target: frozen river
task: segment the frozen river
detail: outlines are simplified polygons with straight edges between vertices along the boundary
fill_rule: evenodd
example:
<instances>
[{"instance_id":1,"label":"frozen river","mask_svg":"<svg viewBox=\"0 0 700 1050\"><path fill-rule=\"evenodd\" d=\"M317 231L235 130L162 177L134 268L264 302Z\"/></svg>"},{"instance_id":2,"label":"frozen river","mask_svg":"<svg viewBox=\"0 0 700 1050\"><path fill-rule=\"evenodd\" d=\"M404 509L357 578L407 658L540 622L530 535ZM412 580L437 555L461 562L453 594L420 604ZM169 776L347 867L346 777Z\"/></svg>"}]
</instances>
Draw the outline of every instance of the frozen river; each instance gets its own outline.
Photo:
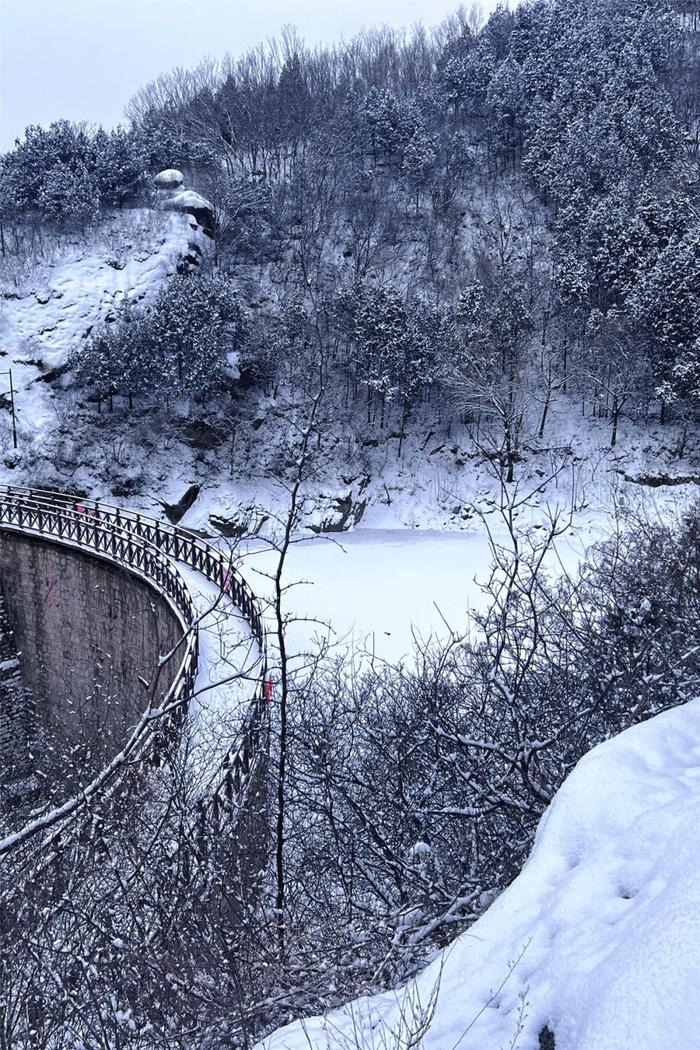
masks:
<instances>
[{"instance_id":1,"label":"frozen river","mask_svg":"<svg viewBox=\"0 0 700 1050\"><path fill-rule=\"evenodd\" d=\"M287 593L287 608L293 615L319 621L293 624L290 632L296 642L324 633L323 621L332 624L335 639L367 648L383 658L396 661L413 649L413 637L447 636L448 627L457 632L465 631L470 610L485 600L475 580L487 579L491 554L486 536L475 532L427 532L360 528L336 540L321 536L295 542L288 557L286 582L295 584ZM252 545L245 556L244 571L256 593L270 593L270 583L263 575L274 571L277 555L270 550Z\"/></svg>"},{"instance_id":2,"label":"frozen river","mask_svg":"<svg viewBox=\"0 0 700 1050\"><path fill-rule=\"evenodd\" d=\"M317 537L297 541L290 550L285 576L287 584L294 584L286 595L286 610L294 616L332 624L335 639L366 648L385 659L396 662L414 649L414 639L446 638L450 631L461 633L467 630L470 612L487 607L487 597L482 589L489 576L492 554L484 526L480 530L447 532L400 529L359 528L337 538ZM271 582L264 576L275 571L277 553L257 544L248 545L242 569L259 596L271 594ZM572 540L562 538L558 543L558 553L566 570L573 572L590 537L586 527ZM327 633L320 622L299 622L292 625L289 632L296 646L306 644L315 635ZM552 558L552 567L559 573L562 566Z\"/></svg>"}]
</instances>

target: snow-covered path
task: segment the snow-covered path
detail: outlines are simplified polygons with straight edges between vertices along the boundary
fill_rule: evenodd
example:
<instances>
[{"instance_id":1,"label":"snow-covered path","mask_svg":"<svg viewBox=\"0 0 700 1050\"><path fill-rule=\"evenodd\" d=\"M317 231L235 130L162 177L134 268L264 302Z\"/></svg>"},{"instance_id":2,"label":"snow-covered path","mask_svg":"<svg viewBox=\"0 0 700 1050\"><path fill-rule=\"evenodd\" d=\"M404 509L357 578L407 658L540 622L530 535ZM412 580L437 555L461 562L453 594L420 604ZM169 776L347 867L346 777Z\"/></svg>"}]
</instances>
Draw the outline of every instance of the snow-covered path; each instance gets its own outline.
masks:
<instances>
[{"instance_id":1,"label":"snow-covered path","mask_svg":"<svg viewBox=\"0 0 700 1050\"><path fill-rule=\"evenodd\" d=\"M194 698L190 706L189 758L191 771L202 777L203 784L218 776L224 756L238 737L251 700L257 688L260 671L260 654L251 630L242 613L218 586L184 563L177 561L176 565L184 579L198 615L199 661Z\"/></svg>"},{"instance_id":2,"label":"snow-covered path","mask_svg":"<svg viewBox=\"0 0 700 1050\"><path fill-rule=\"evenodd\" d=\"M537 1050L545 1026L556 1036L556 1050L692 1050L700 1041L700 700L634 727L585 755L558 793L540 825L532 854L520 875L477 922L414 981L398 991L355 1002L328 1015L285 1027L264 1042L264 1050L356 1050L407 1046L434 994L438 994L433 1016L421 1046L428 1050Z\"/></svg>"}]
</instances>

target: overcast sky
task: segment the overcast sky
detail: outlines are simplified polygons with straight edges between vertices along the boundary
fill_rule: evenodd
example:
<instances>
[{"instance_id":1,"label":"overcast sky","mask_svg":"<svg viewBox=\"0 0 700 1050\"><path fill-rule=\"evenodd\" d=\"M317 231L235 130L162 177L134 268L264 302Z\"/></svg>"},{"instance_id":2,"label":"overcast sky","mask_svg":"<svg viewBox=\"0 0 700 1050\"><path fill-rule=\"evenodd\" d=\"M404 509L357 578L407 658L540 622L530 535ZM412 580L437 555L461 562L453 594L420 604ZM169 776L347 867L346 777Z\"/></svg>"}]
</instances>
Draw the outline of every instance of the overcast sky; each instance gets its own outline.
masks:
<instances>
[{"instance_id":1,"label":"overcast sky","mask_svg":"<svg viewBox=\"0 0 700 1050\"><path fill-rule=\"evenodd\" d=\"M176 65L191 67L206 55L240 54L257 42L278 34L285 24L295 25L309 43L349 38L366 26L384 23L397 27L422 22L427 26L438 23L458 6L459 0L0 0L0 149L7 149L29 123L47 124L60 117L92 121L111 126L123 120L123 107L140 86ZM485 10L495 5L495 0L487 0L480 5Z\"/></svg>"}]
</instances>

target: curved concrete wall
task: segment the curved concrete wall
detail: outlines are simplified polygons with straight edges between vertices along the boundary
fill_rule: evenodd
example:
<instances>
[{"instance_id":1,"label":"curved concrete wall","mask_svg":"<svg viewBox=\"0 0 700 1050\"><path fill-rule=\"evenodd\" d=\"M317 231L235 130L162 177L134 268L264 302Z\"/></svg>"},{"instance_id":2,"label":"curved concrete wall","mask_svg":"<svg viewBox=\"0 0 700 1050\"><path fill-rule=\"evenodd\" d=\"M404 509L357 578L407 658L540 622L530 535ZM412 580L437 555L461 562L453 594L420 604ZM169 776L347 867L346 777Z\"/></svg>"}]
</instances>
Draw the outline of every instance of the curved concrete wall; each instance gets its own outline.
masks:
<instances>
[{"instance_id":1,"label":"curved concrete wall","mask_svg":"<svg viewBox=\"0 0 700 1050\"><path fill-rule=\"evenodd\" d=\"M49 745L74 746L89 756L89 763L118 750L125 734L146 706L160 656L170 650L182 635L181 625L167 602L141 578L110 562L61 544L0 531L0 583L20 660L23 679L33 699L33 735L35 749L43 740ZM174 679L182 654L163 667L158 681L158 695L166 692ZM8 736L8 712L1 713L0 741Z\"/></svg>"}]
</instances>

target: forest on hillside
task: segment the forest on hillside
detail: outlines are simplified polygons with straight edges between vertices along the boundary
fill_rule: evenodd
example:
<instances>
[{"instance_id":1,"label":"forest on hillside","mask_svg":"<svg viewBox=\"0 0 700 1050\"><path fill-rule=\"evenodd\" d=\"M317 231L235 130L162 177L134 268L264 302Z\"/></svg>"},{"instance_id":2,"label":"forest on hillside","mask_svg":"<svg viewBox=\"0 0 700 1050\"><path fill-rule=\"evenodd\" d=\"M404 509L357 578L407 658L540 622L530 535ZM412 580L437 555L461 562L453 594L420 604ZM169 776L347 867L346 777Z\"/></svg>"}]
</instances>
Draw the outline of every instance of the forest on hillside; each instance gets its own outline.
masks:
<instances>
[{"instance_id":1,"label":"forest on hillside","mask_svg":"<svg viewBox=\"0 0 700 1050\"><path fill-rule=\"evenodd\" d=\"M311 396L320 385L355 423L403 429L416 406L427 401L492 422L495 443L508 461L525 433L545 433L549 403L562 390L580 403L582 412L609 418L611 445L618 440L620 418L693 418L700 393L698 170L698 39L658 0L579 3L561 1L500 8L482 25L477 12L457 14L434 32L377 30L339 47L309 49L289 30L278 42L238 58L165 74L129 102L129 130L108 132L65 122L32 129L3 157L0 172L3 268L40 255L49 241L99 223L106 210L146 201L153 173L179 167L214 210L214 249L200 280L173 282L151 312L126 301L108 331L96 333L77 354L77 378L90 398L119 395L148 405L184 395L194 398L194 411L214 413L233 393L241 418L260 389ZM226 363L233 348L240 358L240 384L232 389ZM211 328L196 318L217 315Z\"/></svg>"},{"instance_id":2,"label":"forest on hillside","mask_svg":"<svg viewBox=\"0 0 700 1050\"><path fill-rule=\"evenodd\" d=\"M48 880L42 857L11 856L0 876L0 1049L199 1050L252 1045L273 1027L363 993L398 987L476 920L522 868L551 797L582 755L597 743L692 696L700 683L700 510L692 508L675 527L642 521L588 551L578 577L549 580L542 566L570 522L558 512L526 538L519 527L521 465L533 443L547 443L554 401L566 397L585 426L602 420L610 447L625 445L627 424L675 426L678 458L694 443L700 399L700 40L663 0L534 0L490 15L461 11L435 30L372 31L337 47L310 48L293 32L238 58L165 73L128 103L126 128L107 131L67 120L30 129L0 160L0 274L5 302L20 296L28 275L64 245L99 236L109 218L154 205L158 172L179 169L213 216L208 239L148 303L127 298L81 340L54 376L61 440L28 465L30 480L65 454L65 436L96 448L117 475L114 434L162 433L197 420L247 449L242 471L284 480L290 503L281 525L280 567L304 505L300 494L332 437L347 444L349 461L372 441L400 459L417 418L477 427L473 453L487 465L499 495L503 542L493 540L487 609L443 646L423 645L402 665L318 650L292 668L284 662L285 616L280 583L275 608L282 704L273 732L266 861L245 886L229 858L241 845L222 838L206 855L184 816L193 805L191 785L178 762L132 777L62 850ZM259 448L260 404L277 406L281 448ZM73 755L52 755L73 772Z\"/></svg>"}]
</instances>

